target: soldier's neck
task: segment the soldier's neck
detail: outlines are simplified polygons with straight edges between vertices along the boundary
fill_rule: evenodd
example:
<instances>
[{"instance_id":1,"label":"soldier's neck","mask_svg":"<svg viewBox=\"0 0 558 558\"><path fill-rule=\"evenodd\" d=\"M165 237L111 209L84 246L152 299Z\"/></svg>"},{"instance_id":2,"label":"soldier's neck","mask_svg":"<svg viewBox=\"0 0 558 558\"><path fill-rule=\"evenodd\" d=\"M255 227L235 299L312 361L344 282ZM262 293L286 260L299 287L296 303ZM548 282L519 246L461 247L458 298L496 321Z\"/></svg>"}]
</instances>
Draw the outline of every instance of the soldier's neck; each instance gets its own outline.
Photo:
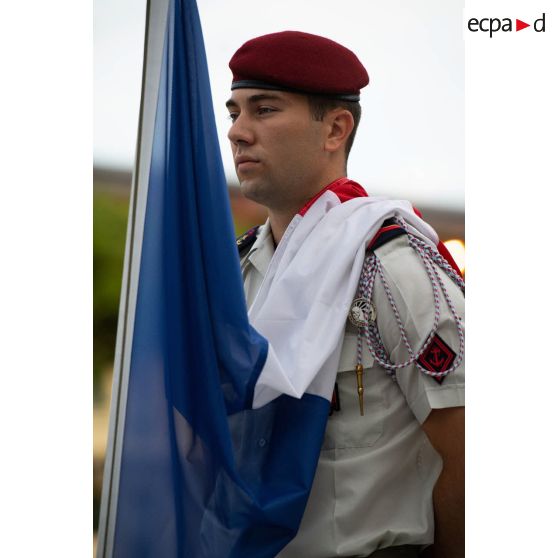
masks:
<instances>
[{"instance_id":1,"label":"soldier's neck","mask_svg":"<svg viewBox=\"0 0 558 558\"><path fill-rule=\"evenodd\" d=\"M287 228L290 223L297 212L297 210L287 211L281 212L273 211L269 210L269 218L271 231L275 247L277 247Z\"/></svg>"},{"instance_id":2,"label":"soldier's neck","mask_svg":"<svg viewBox=\"0 0 558 558\"><path fill-rule=\"evenodd\" d=\"M308 202L327 186L331 184L339 178L346 176L346 172L345 168L341 169L333 166L326 172L312 183L319 185L312 188L301 188L300 191L307 191L306 196L299 200L289 207L274 208L268 207L268 212L271 230L275 246L278 245L286 230L293 218L302 208Z\"/></svg>"}]
</instances>

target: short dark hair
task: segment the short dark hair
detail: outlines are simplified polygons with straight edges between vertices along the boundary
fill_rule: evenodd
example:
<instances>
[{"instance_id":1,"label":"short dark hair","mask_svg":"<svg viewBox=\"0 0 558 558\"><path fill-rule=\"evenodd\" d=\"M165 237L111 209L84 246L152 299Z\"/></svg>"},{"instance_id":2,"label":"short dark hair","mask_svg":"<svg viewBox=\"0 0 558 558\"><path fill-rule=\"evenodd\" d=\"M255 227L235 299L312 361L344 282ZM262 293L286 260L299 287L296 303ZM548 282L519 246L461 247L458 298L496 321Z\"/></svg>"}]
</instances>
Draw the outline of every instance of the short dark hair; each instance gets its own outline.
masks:
<instances>
[{"instance_id":1,"label":"short dark hair","mask_svg":"<svg viewBox=\"0 0 558 558\"><path fill-rule=\"evenodd\" d=\"M347 160L350 151L352 147L361 116L361 106L359 102L353 101L346 101L333 98L328 96L318 95L307 95L312 118L317 121L322 121L327 112L336 108L346 109L352 114L354 122L354 127L348 138L345 148L345 155Z\"/></svg>"}]
</instances>

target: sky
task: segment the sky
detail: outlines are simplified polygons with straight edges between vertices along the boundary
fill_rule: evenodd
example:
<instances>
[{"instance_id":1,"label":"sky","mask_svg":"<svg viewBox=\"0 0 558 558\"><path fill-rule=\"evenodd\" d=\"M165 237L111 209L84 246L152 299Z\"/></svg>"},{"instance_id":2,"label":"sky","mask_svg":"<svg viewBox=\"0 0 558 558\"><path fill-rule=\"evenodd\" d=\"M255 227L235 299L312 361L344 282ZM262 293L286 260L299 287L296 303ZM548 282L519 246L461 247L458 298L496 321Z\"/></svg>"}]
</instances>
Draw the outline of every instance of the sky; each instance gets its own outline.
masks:
<instances>
[{"instance_id":1,"label":"sky","mask_svg":"<svg viewBox=\"0 0 558 558\"><path fill-rule=\"evenodd\" d=\"M230 93L231 74L227 62L238 47L255 36L290 29L324 35L343 44L355 52L368 70L372 83L361 92L363 116L349 160L348 175L377 195L407 198L418 204L462 209L464 204L464 52L462 0L348 0L343 3L326 0L288 0L264 3L253 0L199 0L198 4L206 48L215 114L225 171L231 183L237 183L226 134L230 124L224 104ZM139 106L146 4L137 0L94 0L94 161L97 166L133 168Z\"/></svg>"}]
</instances>

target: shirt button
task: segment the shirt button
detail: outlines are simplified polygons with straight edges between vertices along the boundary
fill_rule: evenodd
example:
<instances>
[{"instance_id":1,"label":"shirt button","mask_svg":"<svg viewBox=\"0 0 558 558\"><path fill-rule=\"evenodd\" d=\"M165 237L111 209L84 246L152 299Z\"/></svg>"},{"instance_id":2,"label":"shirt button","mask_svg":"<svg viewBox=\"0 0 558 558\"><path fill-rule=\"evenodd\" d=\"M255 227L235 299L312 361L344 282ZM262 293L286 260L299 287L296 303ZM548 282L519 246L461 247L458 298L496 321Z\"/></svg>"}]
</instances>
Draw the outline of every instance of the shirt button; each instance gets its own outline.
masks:
<instances>
[{"instance_id":1,"label":"shirt button","mask_svg":"<svg viewBox=\"0 0 558 558\"><path fill-rule=\"evenodd\" d=\"M267 443L265 439L264 438L260 438L258 441L258 443L259 447L263 448L266 444Z\"/></svg>"}]
</instances>

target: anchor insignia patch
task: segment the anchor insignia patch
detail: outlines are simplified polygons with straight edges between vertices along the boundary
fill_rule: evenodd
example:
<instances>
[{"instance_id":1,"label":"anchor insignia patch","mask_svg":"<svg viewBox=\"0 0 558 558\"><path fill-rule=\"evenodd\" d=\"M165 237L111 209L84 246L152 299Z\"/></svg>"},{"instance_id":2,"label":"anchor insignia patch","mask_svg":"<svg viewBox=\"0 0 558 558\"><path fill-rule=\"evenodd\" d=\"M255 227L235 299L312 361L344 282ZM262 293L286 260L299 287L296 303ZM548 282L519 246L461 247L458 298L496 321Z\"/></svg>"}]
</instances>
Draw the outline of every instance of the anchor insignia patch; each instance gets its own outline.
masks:
<instances>
[{"instance_id":1,"label":"anchor insignia patch","mask_svg":"<svg viewBox=\"0 0 558 558\"><path fill-rule=\"evenodd\" d=\"M432 372L442 372L450 368L456 356L455 352L436 334L430 344L418 359L419 364L424 368ZM446 376L441 376L432 378L441 384Z\"/></svg>"}]
</instances>

